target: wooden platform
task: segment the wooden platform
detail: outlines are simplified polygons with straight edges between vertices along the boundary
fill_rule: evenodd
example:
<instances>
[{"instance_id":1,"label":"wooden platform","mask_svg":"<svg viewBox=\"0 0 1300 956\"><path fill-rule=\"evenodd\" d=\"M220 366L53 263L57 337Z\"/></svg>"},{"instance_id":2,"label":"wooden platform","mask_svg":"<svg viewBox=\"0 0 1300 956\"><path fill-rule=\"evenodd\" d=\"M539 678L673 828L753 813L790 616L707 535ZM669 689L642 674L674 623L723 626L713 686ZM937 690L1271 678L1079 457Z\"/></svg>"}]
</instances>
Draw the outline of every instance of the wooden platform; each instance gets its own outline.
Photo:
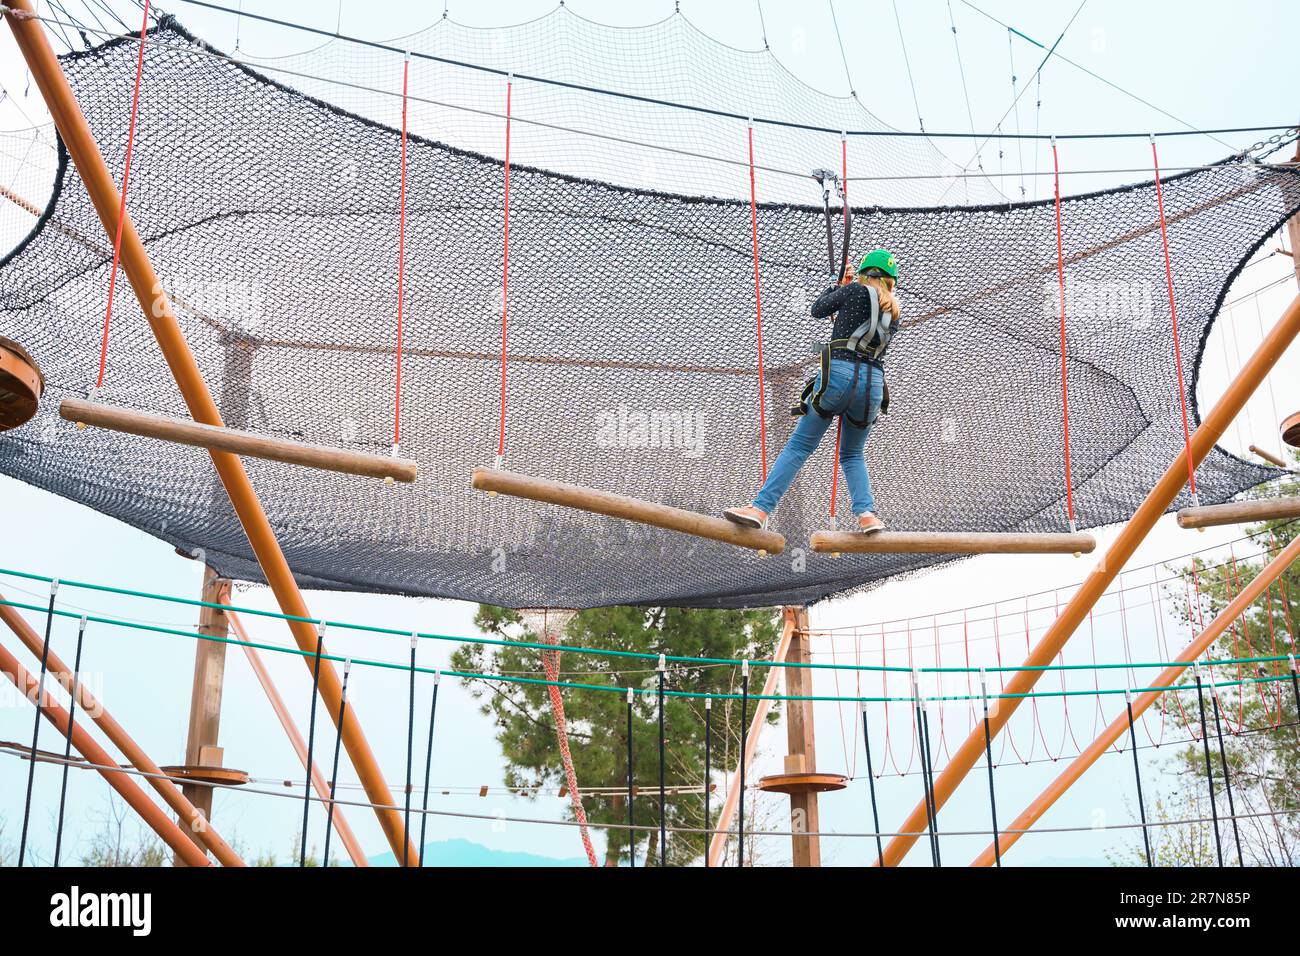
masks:
<instances>
[{"instance_id":1,"label":"wooden platform","mask_svg":"<svg viewBox=\"0 0 1300 956\"><path fill-rule=\"evenodd\" d=\"M478 468L473 472L472 486L477 489L573 508L614 518L619 518L752 549L764 554L780 555L785 547L785 537L771 531L743 527L718 516L706 515L612 493L491 468Z\"/></svg>"},{"instance_id":2,"label":"wooden platform","mask_svg":"<svg viewBox=\"0 0 1300 956\"><path fill-rule=\"evenodd\" d=\"M239 786L249 783L249 775L247 771L218 767L178 765L162 766L160 770L169 777L181 780L225 786Z\"/></svg>"},{"instance_id":3,"label":"wooden platform","mask_svg":"<svg viewBox=\"0 0 1300 956\"><path fill-rule=\"evenodd\" d=\"M760 779L758 786L762 791L790 794L796 794L826 792L844 789L847 785L847 777L841 774L814 772L786 773L767 776Z\"/></svg>"},{"instance_id":4,"label":"wooden platform","mask_svg":"<svg viewBox=\"0 0 1300 956\"><path fill-rule=\"evenodd\" d=\"M36 413L44 386L43 376L33 357L16 342L0 335L0 431L15 428L30 420Z\"/></svg>"},{"instance_id":5,"label":"wooden platform","mask_svg":"<svg viewBox=\"0 0 1300 956\"><path fill-rule=\"evenodd\" d=\"M1186 508L1177 512L1177 521L1180 527L1190 529L1244 523L1253 523L1268 520L1300 517L1300 496L1296 497L1270 498L1233 502L1217 505Z\"/></svg>"},{"instance_id":6,"label":"wooden platform","mask_svg":"<svg viewBox=\"0 0 1300 956\"><path fill-rule=\"evenodd\" d=\"M811 545L814 551L822 553L936 553L959 554L1008 553L1051 554L1080 554L1093 552L1097 544L1092 534L1080 533L1045 534L1023 533L933 532L885 531L870 533L824 531L813 534Z\"/></svg>"},{"instance_id":7,"label":"wooden platform","mask_svg":"<svg viewBox=\"0 0 1300 956\"><path fill-rule=\"evenodd\" d=\"M1296 412L1285 419L1281 424L1280 428L1282 440L1288 445L1294 448L1300 448L1300 412Z\"/></svg>"},{"instance_id":8,"label":"wooden platform","mask_svg":"<svg viewBox=\"0 0 1300 956\"><path fill-rule=\"evenodd\" d=\"M60 404L60 416L81 426L87 425L209 449L332 471L403 482L413 482L417 476L417 464L411 460L320 445L306 444L229 428L202 424L189 420L119 408L69 397Z\"/></svg>"}]
</instances>

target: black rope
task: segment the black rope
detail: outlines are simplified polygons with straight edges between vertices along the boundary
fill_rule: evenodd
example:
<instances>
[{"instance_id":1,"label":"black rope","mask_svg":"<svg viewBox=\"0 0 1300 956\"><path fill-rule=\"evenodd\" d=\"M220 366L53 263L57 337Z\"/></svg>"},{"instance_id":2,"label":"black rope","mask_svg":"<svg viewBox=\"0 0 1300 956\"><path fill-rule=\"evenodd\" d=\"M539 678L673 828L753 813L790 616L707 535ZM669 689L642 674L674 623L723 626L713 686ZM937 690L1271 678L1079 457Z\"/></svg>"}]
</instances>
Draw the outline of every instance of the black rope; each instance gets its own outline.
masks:
<instances>
[{"instance_id":1,"label":"black rope","mask_svg":"<svg viewBox=\"0 0 1300 956\"><path fill-rule=\"evenodd\" d=\"M707 869L710 865L709 855L712 824L711 811L711 722L712 698L705 698L705 719L704 742L705 746L704 789L704 865Z\"/></svg>"},{"instance_id":2,"label":"black rope","mask_svg":"<svg viewBox=\"0 0 1300 956\"><path fill-rule=\"evenodd\" d=\"M79 623L73 671L70 677L70 697L68 725L65 741L64 763L60 791L59 807L56 825L56 838L53 861L53 867L58 868L60 864L61 848L65 813L68 773L70 767L72 742L79 683L79 677L82 655L84 634L89 620L83 615Z\"/></svg>"},{"instance_id":3,"label":"black rope","mask_svg":"<svg viewBox=\"0 0 1300 956\"><path fill-rule=\"evenodd\" d=\"M636 832L634 828L634 793L633 770L633 717L634 691L629 687L627 691L626 706L626 763L627 767L626 788L627 811L629 850L629 868L635 868L635 852Z\"/></svg>"},{"instance_id":4,"label":"black rope","mask_svg":"<svg viewBox=\"0 0 1300 956\"><path fill-rule=\"evenodd\" d=\"M50 594L35 699L35 712L29 768L17 866L21 868L24 862L29 829L41 718L42 714L41 706L44 693L43 686L47 668L55 600L59 584L55 578L50 585Z\"/></svg>"},{"instance_id":5,"label":"black rope","mask_svg":"<svg viewBox=\"0 0 1300 956\"><path fill-rule=\"evenodd\" d=\"M659 811L660 841L657 866L665 866L667 833L666 826L665 746L664 684L666 663L664 655L660 655L658 667L658 740L659 766Z\"/></svg>"},{"instance_id":6,"label":"black rope","mask_svg":"<svg viewBox=\"0 0 1300 956\"><path fill-rule=\"evenodd\" d=\"M744 867L744 846L745 812L744 802L746 778L746 752L748 732L748 702L749 664L747 660L742 663L742 692L741 737L738 806L738 866Z\"/></svg>"},{"instance_id":7,"label":"black rope","mask_svg":"<svg viewBox=\"0 0 1300 956\"><path fill-rule=\"evenodd\" d=\"M409 866L409 855L410 843L409 836L412 782L414 725L416 654L418 639L414 634L411 638L408 701L408 733L406 759L406 771L404 801L404 835L402 853L402 864L404 868Z\"/></svg>"},{"instance_id":8,"label":"black rope","mask_svg":"<svg viewBox=\"0 0 1300 956\"><path fill-rule=\"evenodd\" d=\"M431 765L433 749L434 731L439 687L440 683L440 671L435 671L433 677L433 686L430 712L422 804L418 866L422 868L425 854L426 838L426 827L429 814L427 813L430 784Z\"/></svg>"},{"instance_id":9,"label":"black rope","mask_svg":"<svg viewBox=\"0 0 1300 956\"><path fill-rule=\"evenodd\" d=\"M1201 739L1203 744L1205 768L1210 800L1215 844L1219 868L1224 865L1217 813L1217 805L1215 800L1212 767L1206 725L1204 701L1201 677L1197 666L1196 681L1200 717Z\"/></svg>"},{"instance_id":10,"label":"black rope","mask_svg":"<svg viewBox=\"0 0 1300 956\"><path fill-rule=\"evenodd\" d=\"M1300 680L1298 678L1294 655L1291 658L1291 681L1293 689L1293 693L1298 717L1300 717Z\"/></svg>"},{"instance_id":11,"label":"black rope","mask_svg":"<svg viewBox=\"0 0 1300 956\"><path fill-rule=\"evenodd\" d=\"M990 726L987 689L984 672L981 668L981 689L983 700L983 725L986 748L986 763L988 775L989 791L995 863L997 867L1001 867L1000 842L1000 835L997 817L994 778L994 764L991 747L991 731Z\"/></svg>"},{"instance_id":12,"label":"black rope","mask_svg":"<svg viewBox=\"0 0 1300 956\"><path fill-rule=\"evenodd\" d=\"M930 827L935 867L941 866L939 835L937 829L937 801L935 795L933 781L933 757L931 745L928 718L928 710L922 703L921 710L922 721L923 771L929 804L931 809Z\"/></svg>"},{"instance_id":13,"label":"black rope","mask_svg":"<svg viewBox=\"0 0 1300 956\"><path fill-rule=\"evenodd\" d=\"M404 56L514 79L653 105L667 107L722 118L819 133L840 133L846 131L790 121L759 117L582 84L516 72L509 69L482 65L407 49L265 15L242 11L242 17ZM1136 132L1056 134L1056 139L1111 139L1128 138L1145 139L1151 135L1162 137L1236 133L1271 132L1295 128L1294 122L1276 125L1205 130L1178 130L1150 133L1146 131ZM972 139L972 133L887 130L848 130L847 135L858 136L914 138L949 138ZM1022 139L1049 140L1051 134L980 133L984 141L996 139ZM202 0L183 0L192 5L229 14L240 13L234 9Z\"/></svg>"},{"instance_id":14,"label":"black rope","mask_svg":"<svg viewBox=\"0 0 1300 956\"><path fill-rule=\"evenodd\" d=\"M337 718L336 736L334 745L331 774L329 784L329 794L322 866L329 867L330 850L340 756L342 731L346 714L347 692L351 663L350 659L344 662L340 702Z\"/></svg>"},{"instance_id":15,"label":"black rope","mask_svg":"<svg viewBox=\"0 0 1300 956\"><path fill-rule=\"evenodd\" d=\"M1216 694L1212 693L1211 699L1224 783L1229 809L1229 816L1231 821L1238 860L1238 866L1243 865L1243 859L1240 840L1239 829L1236 816L1230 776L1220 718L1220 711Z\"/></svg>"},{"instance_id":16,"label":"black rope","mask_svg":"<svg viewBox=\"0 0 1300 956\"><path fill-rule=\"evenodd\" d=\"M1145 812L1137 743L1134 726L1134 718L1130 691L1126 688L1125 695L1128 723L1133 761L1136 787L1144 845L1145 856L1148 867L1153 867L1153 862L1147 820Z\"/></svg>"},{"instance_id":17,"label":"black rope","mask_svg":"<svg viewBox=\"0 0 1300 956\"><path fill-rule=\"evenodd\" d=\"M313 760L317 702L319 679L325 624L321 622L317 629L317 638L314 656L312 690L310 708L303 815L299 867L306 868L306 849L311 801Z\"/></svg>"},{"instance_id":18,"label":"black rope","mask_svg":"<svg viewBox=\"0 0 1300 956\"><path fill-rule=\"evenodd\" d=\"M864 745L866 757L867 773L872 813L873 828L878 855L877 864L883 867L883 846L880 829L877 800L868 727L867 704L864 700L861 707Z\"/></svg>"}]
</instances>

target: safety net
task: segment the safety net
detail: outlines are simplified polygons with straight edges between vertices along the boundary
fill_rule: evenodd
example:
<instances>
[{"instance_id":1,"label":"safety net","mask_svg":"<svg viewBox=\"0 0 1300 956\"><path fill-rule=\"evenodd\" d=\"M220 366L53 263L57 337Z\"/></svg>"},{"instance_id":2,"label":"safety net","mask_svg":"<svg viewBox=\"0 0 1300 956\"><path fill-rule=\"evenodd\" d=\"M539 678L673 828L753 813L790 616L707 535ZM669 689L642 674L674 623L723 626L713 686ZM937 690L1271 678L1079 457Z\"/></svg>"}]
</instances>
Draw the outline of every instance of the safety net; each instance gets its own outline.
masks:
<instances>
[{"instance_id":1,"label":"safety net","mask_svg":"<svg viewBox=\"0 0 1300 956\"><path fill-rule=\"evenodd\" d=\"M456 598L520 607L584 607L627 602L719 607L804 603L936 564L936 555L822 555L807 551L808 536L828 523L835 434L829 434L773 517L790 546L778 557L580 512L471 491L472 468L493 463L504 428L504 468L706 513L749 501L794 424L788 413L830 329L808 307L829 282L822 206L768 201L770 176L756 172L756 200L657 191L510 163L508 293L503 294L506 169L502 160L408 132L403 176L401 123L383 124L306 95L218 54L166 19L151 34L145 52L127 203L227 424L272 436L388 454L400 424L400 454L419 460L421 477L410 487L252 459L245 462L291 565L303 585ZM1055 531L1097 526L1126 519L1185 444L1155 183L1066 198L1059 209L1067 317L1061 334L1055 203L855 208L854 251L885 245L899 257L904 324L887 357L892 410L876 423L866 451L879 513L894 530ZM79 431L56 415L61 398L87 395L99 362L113 252L75 170L60 150L58 182L37 227L0 267L0 330L36 355L48 383L39 417L0 438L0 471L92 507L202 556L222 574L258 582L262 576L205 451L96 429ZM1191 426L1196 426L1196 371L1209 329L1235 271L1300 204L1300 176L1289 170L1234 161L1164 179L1163 201ZM63 58L68 77L117 181L123 172L139 45L127 38ZM153 413L187 414L143 315L119 283L101 401ZM1221 502L1277 473L1216 449L1196 474L1201 502ZM1064 454L1063 352L1069 416L1070 484ZM403 278L399 401L398 318L399 235ZM503 406L503 300L508 307Z\"/></svg>"}]
</instances>

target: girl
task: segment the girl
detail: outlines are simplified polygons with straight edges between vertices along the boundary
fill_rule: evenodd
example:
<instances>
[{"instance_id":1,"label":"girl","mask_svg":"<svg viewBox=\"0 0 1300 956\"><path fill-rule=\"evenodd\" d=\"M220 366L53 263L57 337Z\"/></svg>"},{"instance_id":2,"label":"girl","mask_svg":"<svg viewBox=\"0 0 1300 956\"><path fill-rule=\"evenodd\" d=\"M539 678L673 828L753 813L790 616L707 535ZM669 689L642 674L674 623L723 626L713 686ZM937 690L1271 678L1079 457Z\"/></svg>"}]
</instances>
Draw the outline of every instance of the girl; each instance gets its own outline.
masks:
<instances>
[{"instance_id":1,"label":"girl","mask_svg":"<svg viewBox=\"0 0 1300 956\"><path fill-rule=\"evenodd\" d=\"M752 505L725 510L725 518L747 527L766 528L768 518L808 457L817 447L835 414L844 417L839 459L852 500L852 512L857 516L858 530L869 534L885 527L875 513L863 449L871 427L880 412L885 389L882 357L899 322L899 308L893 294L898 274L895 257L885 249L876 249L863 257L855 276L847 269L838 286L825 291L812 305L810 314L817 319L835 315L831 342L823 349L821 371L806 390L797 413L803 417L771 469Z\"/></svg>"}]
</instances>

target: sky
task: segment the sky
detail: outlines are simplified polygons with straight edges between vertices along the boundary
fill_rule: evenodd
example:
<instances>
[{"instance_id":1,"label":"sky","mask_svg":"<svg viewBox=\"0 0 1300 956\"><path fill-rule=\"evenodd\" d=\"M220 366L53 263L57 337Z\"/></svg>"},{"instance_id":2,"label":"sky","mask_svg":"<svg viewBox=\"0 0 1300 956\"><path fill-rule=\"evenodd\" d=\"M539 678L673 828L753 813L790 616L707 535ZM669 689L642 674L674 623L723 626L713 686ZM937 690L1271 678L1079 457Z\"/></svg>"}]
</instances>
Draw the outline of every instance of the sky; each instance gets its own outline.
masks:
<instances>
[{"instance_id":1,"label":"sky","mask_svg":"<svg viewBox=\"0 0 1300 956\"><path fill-rule=\"evenodd\" d=\"M1134 131L1233 127L1296 121L1289 48L1300 24L1300 9L1289 3L1237 4L1226 23L1222 4L1087 1L1057 49L1113 86L1057 59L1043 67L1037 123L1044 132ZM987 130L1002 120L1011 101L1011 59L1021 80L1032 75L1043 53L964 2L950 6L960 45L960 68L947 3L929 0L898 4L909 60L904 62L891 3L835 4L850 72L847 78L827 4L769 2L757 4L682 0L681 9L703 32L744 50L769 45L775 60L810 87L841 96L852 84L867 107L891 126L932 131ZM1011 664L1048 621L1054 598L1085 577L1091 558L982 557L812 609L814 629L859 627L815 640L815 660L879 662L879 622L916 619L887 629L892 664L912 639L925 661L936 641L949 662L969 651L974 663L995 664L994 645L980 627L960 627L960 608L999 600L1002 647ZM7 527L0 567L197 598L201 572L167 545L83 507L0 477ZM432 807L498 819L430 818L430 839L468 839L492 847L567 859L582 855L572 829L501 821L511 815L560 820L565 804L558 798L477 797L478 786L500 787L504 766L489 721L464 689L448 681L440 697L434 780L437 789L471 789L475 795L434 795ZM161 764L183 756L194 646L189 640L98 627L88 637L85 670L112 713ZM1238 281L1207 349L1198 398L1205 409L1291 296L1289 258L1269 254L1273 241ZM300 778L301 770L248 668L233 649L228 662L221 739L228 765L249 770L260 789L291 793L276 781ZM1015 746L998 759L999 804L1013 814L1061 768L1044 755L1090 741L1098 716L1080 703L1067 715L1057 699L1017 716ZM38 192L45 165L23 129L47 118L7 33L0 37L0 130L6 131L0 165L10 187ZM849 789L822 800L823 829L846 833L871 829L854 708L827 703L816 706L819 768L853 773ZM474 634L472 604L313 592L307 603L321 617L457 635ZM248 1L243 7L372 39L410 34L439 16L436 7L386 2L323 4ZM406 755L405 678L399 671L364 669L355 675L352 699L389 780L400 782ZM288 857L302 814L297 800L247 793L220 793L214 815L218 829L250 850ZM1128 755L1111 755L1042 820L1043 827L1094 826L1133 820ZM308 49L320 40L177 2L166 8L215 47L245 51L269 57ZM1147 607L1098 616L1093 636L1098 660L1163 660L1162 639L1179 647L1186 636ZM1300 407L1300 356L1294 347L1222 443L1232 451L1272 442L1278 416ZM1100 863L1133 835L1089 828L1083 832L1026 836L1007 863ZM882 826L896 824L920 797L920 781L909 761L907 714L893 708L887 774L878 784ZM1183 533L1166 517L1130 564L1126 584L1144 587L1162 561L1236 538L1238 529ZM59 597L64 607L188 629L194 622L190 609L64 588ZM987 2L975 7L1050 47L1079 4ZM1062 143L1062 158L1069 169L1145 169L1151 155L1145 140ZM81 771L71 775L69 830L74 846L84 846L106 809L103 781ZM551 10L550 2L451 3L448 15L482 27L521 22ZM27 764L0 754L0 843L15 843ZM301 727L306 725L310 691L307 669L289 655L262 655ZM636 4L570 2L569 9L597 21L623 25L653 22L673 12L671 1ZM405 641L339 633L331 638L333 653L400 663L408 654ZM972 778L944 812L944 830L987 828L982 782ZM58 770L38 767L33 840L38 855L49 853ZM1217 160L1229 149L1207 136L1162 140L1161 162L1167 167ZM0 740L30 740L31 708L11 696L0 698ZM936 747L941 763L965 735L967 708L945 708ZM867 840L826 839L824 862L848 866L868 858ZM372 815L357 807L346 814L371 855L387 849ZM1148 177L1137 171L1066 178L1067 194ZM1141 754L1152 790L1173 787L1163 768L1172 747ZM0 575L0 594L35 604L46 600L42 587ZM784 729L767 730L756 774L780 767ZM944 862L965 862L984 846L979 838L947 837ZM0 239L9 244L28 227L7 204L0 214ZM425 641L418 652L423 666L446 666L452 646ZM818 694L849 693L854 676L816 674ZM256 638L283 646L288 638L272 621L248 621ZM235 603L269 609L274 604L264 588L240 587ZM70 659L76 623L55 623L54 647ZM760 820L782 826L782 802L768 796L759 801ZM971 142L953 139L942 146L959 164L967 161ZM788 858L784 837L764 841L767 861ZM1078 633L1067 652L1070 661L1087 661L1091 648ZM1240 133L1221 137L1236 149L1262 137ZM1051 181L1029 179L1027 196L1043 196ZM1011 159L985 151L985 170ZM1183 728L1171 720L1164 739L1178 738ZM1099 554L1115 531L1100 530ZM922 846L907 862L926 863ZM1159 720L1147 727L1160 740Z\"/></svg>"}]
</instances>

